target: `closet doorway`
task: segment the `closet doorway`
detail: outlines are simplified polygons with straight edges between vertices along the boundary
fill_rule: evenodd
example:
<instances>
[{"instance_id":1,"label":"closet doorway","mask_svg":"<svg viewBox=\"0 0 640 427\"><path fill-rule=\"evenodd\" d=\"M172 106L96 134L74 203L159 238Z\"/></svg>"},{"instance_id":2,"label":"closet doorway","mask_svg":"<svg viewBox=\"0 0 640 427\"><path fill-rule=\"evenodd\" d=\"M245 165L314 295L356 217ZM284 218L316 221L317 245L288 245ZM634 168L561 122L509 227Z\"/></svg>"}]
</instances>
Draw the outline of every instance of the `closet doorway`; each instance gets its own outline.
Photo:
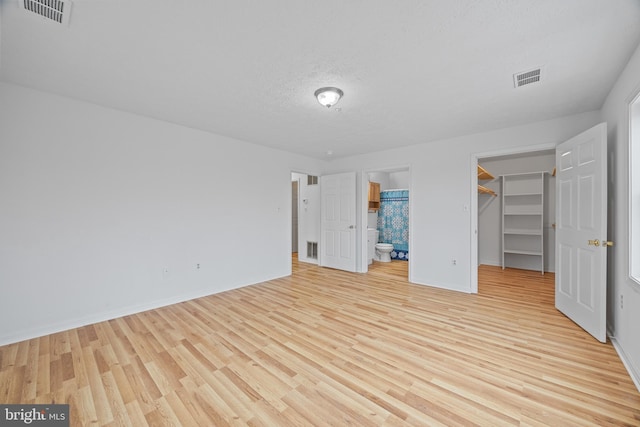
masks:
<instances>
[{"instance_id":1,"label":"closet doorway","mask_svg":"<svg viewBox=\"0 0 640 427\"><path fill-rule=\"evenodd\" d=\"M526 231L526 221L535 222L540 220L536 217L532 218L527 209L537 212L542 208L542 261L535 255L512 253L504 253L504 262L506 267L534 270L540 270L540 261L543 262L545 272L555 272L555 231L553 227L555 223L555 178L552 173L555 166L555 150L541 151L515 154L478 159L478 165L495 177L488 180L480 180L479 184L495 193L493 194L478 192L478 265L502 266L503 261L502 208L502 197L504 193L501 177L507 176L513 180L522 177L523 186L527 184L524 180L531 176L536 180L542 180L543 187L542 196L538 199L534 196L528 198L524 196L515 201L519 215L514 218L525 225L517 227ZM542 172L543 179L535 175Z\"/></svg>"},{"instance_id":2,"label":"closet doorway","mask_svg":"<svg viewBox=\"0 0 640 427\"><path fill-rule=\"evenodd\" d=\"M477 237L477 266L488 266L492 268L511 268L549 273L555 273L555 162L555 148L485 156L478 156L477 161L478 180L476 229ZM515 192L510 185L523 186L516 189L517 196L507 196L506 203L503 195ZM503 208L504 203L511 204Z\"/></svg>"}]
</instances>

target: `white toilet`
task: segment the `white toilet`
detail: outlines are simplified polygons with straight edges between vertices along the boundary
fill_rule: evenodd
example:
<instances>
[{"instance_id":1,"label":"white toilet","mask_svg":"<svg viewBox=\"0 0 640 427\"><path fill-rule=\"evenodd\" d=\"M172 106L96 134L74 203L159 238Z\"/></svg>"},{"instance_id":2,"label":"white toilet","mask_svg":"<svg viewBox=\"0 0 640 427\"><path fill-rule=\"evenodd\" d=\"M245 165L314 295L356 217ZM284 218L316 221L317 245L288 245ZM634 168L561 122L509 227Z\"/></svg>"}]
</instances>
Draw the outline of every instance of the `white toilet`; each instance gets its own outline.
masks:
<instances>
[{"instance_id":1,"label":"white toilet","mask_svg":"<svg viewBox=\"0 0 640 427\"><path fill-rule=\"evenodd\" d=\"M375 250L376 254L375 259L381 262L391 262L391 255L390 255L394 248L393 244L383 243L377 243L375 246Z\"/></svg>"}]
</instances>

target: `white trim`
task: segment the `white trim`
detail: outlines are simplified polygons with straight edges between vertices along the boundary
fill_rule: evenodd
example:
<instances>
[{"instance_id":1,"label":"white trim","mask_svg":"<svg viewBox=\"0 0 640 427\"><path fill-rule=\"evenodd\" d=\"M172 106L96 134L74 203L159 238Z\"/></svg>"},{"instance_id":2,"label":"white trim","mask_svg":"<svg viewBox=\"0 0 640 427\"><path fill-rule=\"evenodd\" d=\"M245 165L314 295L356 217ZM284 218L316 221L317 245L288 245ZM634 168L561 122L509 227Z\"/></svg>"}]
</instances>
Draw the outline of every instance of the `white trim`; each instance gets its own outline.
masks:
<instances>
[{"instance_id":1,"label":"white trim","mask_svg":"<svg viewBox=\"0 0 640 427\"><path fill-rule=\"evenodd\" d=\"M640 371L633 366L632 359L627 356L622 347L618 342L615 337L609 336L610 339L614 348L618 354L624 366L628 372L631 378L640 393Z\"/></svg>"},{"instance_id":2,"label":"white trim","mask_svg":"<svg viewBox=\"0 0 640 427\"><path fill-rule=\"evenodd\" d=\"M359 226L360 234L361 246L363 249L361 252L361 256L359 260L359 271L363 273L368 273L368 262L367 258L368 254L368 238L367 234L368 222L368 179L365 180L367 172L365 171L360 171L360 204L361 208L360 215L360 228Z\"/></svg>"},{"instance_id":3,"label":"white trim","mask_svg":"<svg viewBox=\"0 0 640 427\"><path fill-rule=\"evenodd\" d=\"M637 88L628 104L628 227L629 231L628 252L628 274L632 284L640 286L640 265L634 263L639 263L640 255L640 223L637 222L634 227L634 215L640 215L640 201L634 201L634 197L640 193L640 153L636 143L636 148L634 151L634 107L639 110L640 108L640 88ZM636 127L636 139L640 140L640 122ZM636 169L632 168L635 163ZM640 116L640 110L637 115Z\"/></svg>"},{"instance_id":4,"label":"white trim","mask_svg":"<svg viewBox=\"0 0 640 427\"><path fill-rule=\"evenodd\" d=\"M35 327L19 331L14 334L0 336L0 346L11 344L73 329L89 325L107 321L152 310L195 299L228 291L288 276L274 276L257 282L220 289L214 292L207 290L199 290L188 294L157 300L142 304L136 304L125 307L94 314L51 324L41 327Z\"/></svg>"},{"instance_id":5,"label":"white trim","mask_svg":"<svg viewBox=\"0 0 640 427\"><path fill-rule=\"evenodd\" d=\"M471 176L471 185L470 192L471 196L470 211L470 227L471 233L470 258L470 280L469 293L474 294L478 294L478 256L479 258L478 249L478 195L477 191L478 181L477 177L478 163L478 156L472 155L470 160Z\"/></svg>"}]
</instances>

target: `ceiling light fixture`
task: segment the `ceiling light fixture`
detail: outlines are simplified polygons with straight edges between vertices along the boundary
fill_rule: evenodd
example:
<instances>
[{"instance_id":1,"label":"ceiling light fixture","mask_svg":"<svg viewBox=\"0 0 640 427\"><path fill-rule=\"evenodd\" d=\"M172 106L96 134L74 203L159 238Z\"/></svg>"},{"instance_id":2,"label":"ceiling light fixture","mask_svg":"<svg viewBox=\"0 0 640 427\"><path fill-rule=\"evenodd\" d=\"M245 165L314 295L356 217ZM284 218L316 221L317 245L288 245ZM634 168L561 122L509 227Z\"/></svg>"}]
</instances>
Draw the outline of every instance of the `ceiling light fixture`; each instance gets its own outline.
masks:
<instances>
[{"instance_id":1,"label":"ceiling light fixture","mask_svg":"<svg viewBox=\"0 0 640 427\"><path fill-rule=\"evenodd\" d=\"M336 104L344 94L342 90L338 88L334 87L324 87L316 90L314 94L320 104L328 108L329 108Z\"/></svg>"}]
</instances>

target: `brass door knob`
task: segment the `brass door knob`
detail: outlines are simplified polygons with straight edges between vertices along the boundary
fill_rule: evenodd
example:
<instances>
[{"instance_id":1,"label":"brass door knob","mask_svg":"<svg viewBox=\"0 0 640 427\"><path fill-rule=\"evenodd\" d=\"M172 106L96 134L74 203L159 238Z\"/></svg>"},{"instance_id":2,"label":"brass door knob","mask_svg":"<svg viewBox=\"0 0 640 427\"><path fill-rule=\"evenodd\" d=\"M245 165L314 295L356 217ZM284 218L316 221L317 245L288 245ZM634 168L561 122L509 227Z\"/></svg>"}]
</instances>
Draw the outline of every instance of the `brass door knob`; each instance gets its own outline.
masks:
<instances>
[{"instance_id":1,"label":"brass door knob","mask_svg":"<svg viewBox=\"0 0 640 427\"><path fill-rule=\"evenodd\" d=\"M602 241L602 245L605 247L612 247L614 244L614 242L612 241Z\"/></svg>"},{"instance_id":2,"label":"brass door knob","mask_svg":"<svg viewBox=\"0 0 640 427\"><path fill-rule=\"evenodd\" d=\"M597 247L600 246L600 241L597 239L593 240L588 240L588 245L592 245Z\"/></svg>"}]
</instances>

